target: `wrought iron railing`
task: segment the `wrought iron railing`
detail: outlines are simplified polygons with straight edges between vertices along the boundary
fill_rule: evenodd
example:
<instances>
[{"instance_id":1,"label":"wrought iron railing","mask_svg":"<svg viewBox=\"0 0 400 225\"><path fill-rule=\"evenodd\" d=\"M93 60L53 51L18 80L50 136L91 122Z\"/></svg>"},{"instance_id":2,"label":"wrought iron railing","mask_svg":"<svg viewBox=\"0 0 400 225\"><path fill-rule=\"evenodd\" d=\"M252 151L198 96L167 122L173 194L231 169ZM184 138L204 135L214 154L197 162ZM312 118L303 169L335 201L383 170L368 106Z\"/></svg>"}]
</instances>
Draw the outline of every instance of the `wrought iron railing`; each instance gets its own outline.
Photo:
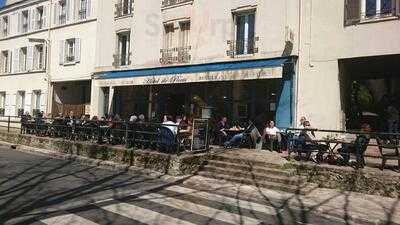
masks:
<instances>
[{"instance_id":1,"label":"wrought iron railing","mask_svg":"<svg viewBox=\"0 0 400 225\"><path fill-rule=\"evenodd\" d=\"M173 64L178 64L189 63L191 60L190 49L191 51L191 46L186 46L188 47L181 47L166 49L161 49L160 52L161 54L160 63L164 65Z\"/></svg>"},{"instance_id":2,"label":"wrought iron railing","mask_svg":"<svg viewBox=\"0 0 400 225\"><path fill-rule=\"evenodd\" d=\"M113 57L114 58L113 65L114 67L125 66L130 65L130 59L131 53L129 52L127 53L122 53L114 54Z\"/></svg>"},{"instance_id":3,"label":"wrought iron railing","mask_svg":"<svg viewBox=\"0 0 400 225\"><path fill-rule=\"evenodd\" d=\"M191 2L194 0L163 0L162 3L162 7L168 7L181 4L189 2Z\"/></svg>"},{"instance_id":4,"label":"wrought iron railing","mask_svg":"<svg viewBox=\"0 0 400 225\"><path fill-rule=\"evenodd\" d=\"M259 41L259 37L255 37L251 39L232 40L228 40L227 42L228 48L227 52L227 56L229 56L233 58L239 55L245 55L258 53L257 41L258 42Z\"/></svg>"},{"instance_id":5,"label":"wrought iron railing","mask_svg":"<svg viewBox=\"0 0 400 225\"><path fill-rule=\"evenodd\" d=\"M132 14L133 10L133 6L131 1L125 1L123 2L122 2L115 4L115 17L120 17Z\"/></svg>"},{"instance_id":6,"label":"wrought iron railing","mask_svg":"<svg viewBox=\"0 0 400 225\"><path fill-rule=\"evenodd\" d=\"M62 14L60 15L59 16L59 23L60 25L65 24L66 24L66 14Z\"/></svg>"},{"instance_id":7,"label":"wrought iron railing","mask_svg":"<svg viewBox=\"0 0 400 225\"><path fill-rule=\"evenodd\" d=\"M39 20L37 20L36 23L36 29L38 30L43 28L43 22L45 22L41 19Z\"/></svg>"}]
</instances>

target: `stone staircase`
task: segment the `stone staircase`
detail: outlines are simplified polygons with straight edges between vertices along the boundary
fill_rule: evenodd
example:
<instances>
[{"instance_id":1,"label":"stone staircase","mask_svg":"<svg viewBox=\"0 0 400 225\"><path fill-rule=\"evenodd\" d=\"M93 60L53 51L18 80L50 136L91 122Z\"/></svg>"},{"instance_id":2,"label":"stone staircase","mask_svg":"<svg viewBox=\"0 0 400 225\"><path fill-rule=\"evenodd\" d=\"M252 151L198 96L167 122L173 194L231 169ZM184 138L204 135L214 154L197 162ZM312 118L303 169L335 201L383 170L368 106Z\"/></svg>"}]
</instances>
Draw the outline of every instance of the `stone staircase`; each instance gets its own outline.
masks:
<instances>
[{"instance_id":1,"label":"stone staircase","mask_svg":"<svg viewBox=\"0 0 400 225\"><path fill-rule=\"evenodd\" d=\"M280 164L252 159L237 157L227 154L222 154L218 155L215 155L209 160L205 164L196 174L207 178L211 178L219 180L223 180L248 185L252 185L257 187L281 191L300 194L306 194L317 187L317 185L312 183L308 183L305 178L296 175L294 170L281 169L283 168Z\"/></svg>"}]
</instances>

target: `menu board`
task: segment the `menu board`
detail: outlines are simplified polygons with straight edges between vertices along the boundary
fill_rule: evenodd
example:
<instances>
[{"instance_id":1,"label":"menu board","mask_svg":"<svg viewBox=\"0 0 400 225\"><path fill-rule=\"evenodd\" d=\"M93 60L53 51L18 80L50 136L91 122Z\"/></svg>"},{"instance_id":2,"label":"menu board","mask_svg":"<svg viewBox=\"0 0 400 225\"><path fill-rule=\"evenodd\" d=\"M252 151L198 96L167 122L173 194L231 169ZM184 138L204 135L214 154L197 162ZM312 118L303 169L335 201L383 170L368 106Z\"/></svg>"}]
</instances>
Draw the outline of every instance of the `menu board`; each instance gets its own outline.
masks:
<instances>
[{"instance_id":1,"label":"menu board","mask_svg":"<svg viewBox=\"0 0 400 225\"><path fill-rule=\"evenodd\" d=\"M194 119L193 124L192 138L191 151L203 150L207 150L208 148L208 120L204 119Z\"/></svg>"}]
</instances>

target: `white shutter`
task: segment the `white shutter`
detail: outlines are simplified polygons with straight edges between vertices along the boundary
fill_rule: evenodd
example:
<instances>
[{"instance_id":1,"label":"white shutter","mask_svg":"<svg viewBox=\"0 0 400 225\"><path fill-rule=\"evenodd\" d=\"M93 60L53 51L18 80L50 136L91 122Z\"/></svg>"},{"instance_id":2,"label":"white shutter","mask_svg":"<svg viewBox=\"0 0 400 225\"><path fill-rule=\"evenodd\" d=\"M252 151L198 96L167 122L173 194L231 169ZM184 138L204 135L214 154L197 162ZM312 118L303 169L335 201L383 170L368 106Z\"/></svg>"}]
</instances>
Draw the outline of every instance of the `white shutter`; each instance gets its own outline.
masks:
<instances>
[{"instance_id":1,"label":"white shutter","mask_svg":"<svg viewBox=\"0 0 400 225\"><path fill-rule=\"evenodd\" d=\"M72 21L71 15L72 9L72 5L74 4L71 4L71 0L65 0L66 14L66 19L67 23L71 21Z\"/></svg>"},{"instance_id":2,"label":"white shutter","mask_svg":"<svg viewBox=\"0 0 400 225\"><path fill-rule=\"evenodd\" d=\"M47 102L46 104L47 99L46 98L47 94L46 94L42 92L41 92L39 100L40 102L40 111L41 111L45 112L46 110L46 106Z\"/></svg>"},{"instance_id":3,"label":"white shutter","mask_svg":"<svg viewBox=\"0 0 400 225\"><path fill-rule=\"evenodd\" d=\"M5 63L8 63L3 61L5 61L5 59L4 54L0 53L0 73L2 74L6 73L4 66ZM0 107L1 109L1 105Z\"/></svg>"},{"instance_id":4,"label":"white shutter","mask_svg":"<svg viewBox=\"0 0 400 225\"><path fill-rule=\"evenodd\" d=\"M31 14L27 15L30 17L28 17L29 21L29 30L32 31L37 30L36 16L37 12L36 14L36 8L34 8L30 10L29 13Z\"/></svg>"},{"instance_id":5,"label":"white shutter","mask_svg":"<svg viewBox=\"0 0 400 225\"><path fill-rule=\"evenodd\" d=\"M22 13L20 13L22 12L18 13L18 32L17 30L18 34L22 33Z\"/></svg>"},{"instance_id":6,"label":"white shutter","mask_svg":"<svg viewBox=\"0 0 400 225\"><path fill-rule=\"evenodd\" d=\"M8 71L6 72L10 73L12 72L12 68L11 68L12 66L13 54L11 50L9 50L8 53L8 62L7 60L8 66Z\"/></svg>"},{"instance_id":7,"label":"white shutter","mask_svg":"<svg viewBox=\"0 0 400 225\"><path fill-rule=\"evenodd\" d=\"M48 11L49 7L46 5L44 5L43 8L43 13L42 17L43 23L43 28L47 28L48 24L48 17L47 19Z\"/></svg>"},{"instance_id":8,"label":"white shutter","mask_svg":"<svg viewBox=\"0 0 400 225\"><path fill-rule=\"evenodd\" d=\"M66 41L63 40L59 41L59 64L62 65L64 64L64 54L65 42Z\"/></svg>"},{"instance_id":9,"label":"white shutter","mask_svg":"<svg viewBox=\"0 0 400 225\"><path fill-rule=\"evenodd\" d=\"M75 21L78 21L79 19L79 1L81 0L73 0L73 2L74 8L72 12L73 12L73 17Z\"/></svg>"},{"instance_id":10,"label":"white shutter","mask_svg":"<svg viewBox=\"0 0 400 225\"><path fill-rule=\"evenodd\" d=\"M29 71L33 70L33 48L35 47L31 46L28 46L27 49L27 71Z\"/></svg>"},{"instance_id":11,"label":"white shutter","mask_svg":"<svg viewBox=\"0 0 400 225\"><path fill-rule=\"evenodd\" d=\"M92 8L91 1L92 0L87 0L87 10L86 15L87 13L87 18L89 19L91 15L92 10L91 6Z\"/></svg>"},{"instance_id":12,"label":"white shutter","mask_svg":"<svg viewBox=\"0 0 400 225\"><path fill-rule=\"evenodd\" d=\"M19 49L15 49L13 53L13 72L15 73L19 72Z\"/></svg>"},{"instance_id":13,"label":"white shutter","mask_svg":"<svg viewBox=\"0 0 400 225\"><path fill-rule=\"evenodd\" d=\"M74 51L75 55L75 62L80 62L81 54L81 40L78 38L76 38L75 41L75 53Z\"/></svg>"},{"instance_id":14,"label":"white shutter","mask_svg":"<svg viewBox=\"0 0 400 225\"><path fill-rule=\"evenodd\" d=\"M5 37L3 33L3 32L5 25L3 21L4 21L3 18L0 18L0 27L1 31L0 34L1 32L1 37Z\"/></svg>"}]
</instances>

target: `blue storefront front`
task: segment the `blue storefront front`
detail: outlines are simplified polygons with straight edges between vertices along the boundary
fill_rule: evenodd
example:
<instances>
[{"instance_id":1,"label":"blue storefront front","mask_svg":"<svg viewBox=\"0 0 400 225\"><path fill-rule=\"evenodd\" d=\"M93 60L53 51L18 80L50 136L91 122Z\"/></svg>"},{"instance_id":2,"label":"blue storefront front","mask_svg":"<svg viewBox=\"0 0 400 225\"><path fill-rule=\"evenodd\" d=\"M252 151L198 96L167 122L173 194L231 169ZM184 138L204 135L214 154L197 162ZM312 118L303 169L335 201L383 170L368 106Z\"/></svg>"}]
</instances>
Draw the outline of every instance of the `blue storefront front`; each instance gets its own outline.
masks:
<instances>
[{"instance_id":1,"label":"blue storefront front","mask_svg":"<svg viewBox=\"0 0 400 225\"><path fill-rule=\"evenodd\" d=\"M232 121L251 120L261 125L268 120L276 120L277 127L290 127L293 123L294 108L293 83L295 75L295 69L296 58L290 57L281 58L250 60L190 65L120 71L112 71L95 75L95 84L108 92L108 87L114 91L107 94L107 113L119 114L125 117L134 114L143 114L154 120L160 119L164 115L169 114L174 116L179 115L190 115L194 117L210 117L215 120L225 115Z\"/></svg>"}]
</instances>

